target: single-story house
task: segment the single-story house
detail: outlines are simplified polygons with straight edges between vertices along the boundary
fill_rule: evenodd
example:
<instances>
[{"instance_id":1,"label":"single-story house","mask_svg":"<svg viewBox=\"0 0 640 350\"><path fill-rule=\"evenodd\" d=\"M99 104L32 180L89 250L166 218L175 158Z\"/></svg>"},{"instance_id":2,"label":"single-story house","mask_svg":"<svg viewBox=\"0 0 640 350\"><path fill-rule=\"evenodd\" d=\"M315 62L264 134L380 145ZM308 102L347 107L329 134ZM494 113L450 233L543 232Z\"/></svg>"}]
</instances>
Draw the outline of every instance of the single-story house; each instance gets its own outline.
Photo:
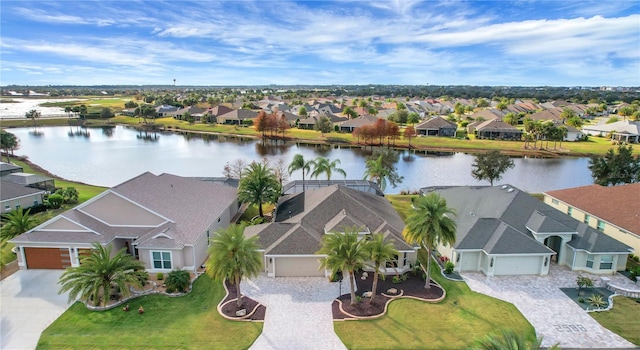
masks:
<instances>
[{"instance_id":1,"label":"single-story house","mask_svg":"<svg viewBox=\"0 0 640 350\"><path fill-rule=\"evenodd\" d=\"M633 248L635 254L640 256L640 210L637 203L640 198L640 183L629 184L607 187L595 184L591 185L546 192L544 196L544 202L550 206L600 231Z\"/></svg>"},{"instance_id":2,"label":"single-story house","mask_svg":"<svg viewBox=\"0 0 640 350\"><path fill-rule=\"evenodd\" d=\"M522 136L523 131L509 124L498 119L494 119L481 123L475 127L476 136L481 139L497 139L520 140Z\"/></svg>"},{"instance_id":3,"label":"single-story house","mask_svg":"<svg viewBox=\"0 0 640 350\"><path fill-rule=\"evenodd\" d=\"M318 189L334 185L339 185L364 192L374 194L380 196L384 196L384 194L380 188L379 185L372 181L364 180L328 180L307 179L303 180L294 180L289 182L283 186L282 193L286 195L290 195L300 193L306 190Z\"/></svg>"},{"instance_id":4,"label":"single-story house","mask_svg":"<svg viewBox=\"0 0 640 350\"><path fill-rule=\"evenodd\" d=\"M115 252L125 247L127 253L142 261L146 269L152 272L164 272L174 270L195 270L205 261L210 237L216 230L227 227L239 208L235 188L211 182L167 174L157 175L147 172L110 189L72 209L57 216L11 240L18 249L18 266L23 269L60 269L80 265L79 257L95 242L105 245L112 244Z\"/></svg>"},{"instance_id":5,"label":"single-story house","mask_svg":"<svg viewBox=\"0 0 640 350\"><path fill-rule=\"evenodd\" d=\"M55 180L52 178L35 174L26 173L20 172L14 172L2 177L2 181L9 182L28 187L30 187L46 191L51 192L55 191Z\"/></svg>"},{"instance_id":6,"label":"single-story house","mask_svg":"<svg viewBox=\"0 0 640 350\"><path fill-rule=\"evenodd\" d=\"M257 113L251 110L243 109L236 109L227 113L217 116L216 120L218 124L235 124L240 125L246 120L253 121L257 117Z\"/></svg>"},{"instance_id":7,"label":"single-story house","mask_svg":"<svg viewBox=\"0 0 640 350\"><path fill-rule=\"evenodd\" d=\"M164 117L171 116L178 110L178 107L170 105L163 105L155 107L155 109L158 118Z\"/></svg>"},{"instance_id":8,"label":"single-story house","mask_svg":"<svg viewBox=\"0 0 640 350\"><path fill-rule=\"evenodd\" d=\"M3 177L12 173L21 173L23 172L23 168L12 163L0 162L0 177Z\"/></svg>"},{"instance_id":9,"label":"single-story house","mask_svg":"<svg viewBox=\"0 0 640 350\"><path fill-rule=\"evenodd\" d=\"M550 109L545 109L534 113L527 116L527 117L534 121L551 121L557 124L563 122L561 115L563 111L559 108L554 108Z\"/></svg>"},{"instance_id":10,"label":"single-story house","mask_svg":"<svg viewBox=\"0 0 640 350\"><path fill-rule=\"evenodd\" d=\"M375 116L369 115L364 115L344 122L340 126L340 131L345 132L349 132L349 133L353 132L356 128L367 125L374 125L379 118Z\"/></svg>"},{"instance_id":11,"label":"single-story house","mask_svg":"<svg viewBox=\"0 0 640 350\"><path fill-rule=\"evenodd\" d=\"M425 121L424 121L417 125L416 125L415 129L418 135L431 136L436 136L455 137L457 128L456 124L447 120L444 118L438 116Z\"/></svg>"},{"instance_id":12,"label":"single-story house","mask_svg":"<svg viewBox=\"0 0 640 350\"><path fill-rule=\"evenodd\" d=\"M45 191L40 189L29 187L6 181L0 181L0 207L3 213L9 212L20 208L25 209L43 204L44 200L43 198Z\"/></svg>"},{"instance_id":13,"label":"single-story house","mask_svg":"<svg viewBox=\"0 0 640 350\"><path fill-rule=\"evenodd\" d=\"M341 234L348 228L355 228L364 239L371 233L383 233L386 239L394 244L400 254L396 259L388 262L382 272L386 274L404 273L410 269L410 265L416 261L417 248L406 243L402 237L404 223L389 201L384 197L338 185L327 186L281 197L275 209L272 222L247 227L244 234L248 237L258 236L258 242L264 261L264 270L269 277L316 276L328 276L330 272L320 268L321 255L315 254L322 247L322 237L327 234Z\"/></svg>"},{"instance_id":14,"label":"single-story house","mask_svg":"<svg viewBox=\"0 0 640 350\"><path fill-rule=\"evenodd\" d=\"M568 125L563 125L567 130L567 134L564 138L564 141L570 141L568 142L576 141L580 141L584 139L585 135L582 131L572 126Z\"/></svg>"},{"instance_id":15,"label":"single-story house","mask_svg":"<svg viewBox=\"0 0 640 350\"><path fill-rule=\"evenodd\" d=\"M481 272L488 276L507 275L547 275L551 264L564 265L575 271L583 271L596 274L614 274L625 269L627 258L632 248L563 213L522 191L509 185L488 187L434 187L421 189L422 193L435 192L441 195L447 202L447 206L457 210L455 219L457 226L456 241L453 246L440 246L438 249L441 254L450 258L458 272L472 271Z\"/></svg>"},{"instance_id":16,"label":"single-story house","mask_svg":"<svg viewBox=\"0 0 640 350\"><path fill-rule=\"evenodd\" d=\"M612 139L616 139L622 141L632 143L636 143L640 142L640 121L634 121L626 120L607 124L604 120L600 123L595 125L587 125L583 126L582 131L587 134L596 136L605 137L611 134Z\"/></svg>"},{"instance_id":17,"label":"single-story house","mask_svg":"<svg viewBox=\"0 0 640 350\"><path fill-rule=\"evenodd\" d=\"M333 114L323 114L316 116L312 116L298 121L298 129L305 129L312 130L315 126L320 117L325 116L330 119L332 125L340 124L349 120L348 118L344 117L337 116Z\"/></svg>"}]
</instances>

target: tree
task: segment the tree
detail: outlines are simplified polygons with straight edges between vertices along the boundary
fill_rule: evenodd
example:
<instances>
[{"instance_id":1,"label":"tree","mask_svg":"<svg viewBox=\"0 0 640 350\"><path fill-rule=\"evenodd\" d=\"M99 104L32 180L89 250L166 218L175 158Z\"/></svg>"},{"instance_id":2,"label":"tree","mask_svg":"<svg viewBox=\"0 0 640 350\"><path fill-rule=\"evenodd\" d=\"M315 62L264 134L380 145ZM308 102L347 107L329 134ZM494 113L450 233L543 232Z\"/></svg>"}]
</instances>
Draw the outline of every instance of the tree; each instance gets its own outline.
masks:
<instances>
[{"instance_id":1,"label":"tree","mask_svg":"<svg viewBox=\"0 0 640 350\"><path fill-rule=\"evenodd\" d=\"M407 123L409 114L407 110L405 109L400 109L394 114L396 114L397 122L398 123L402 125Z\"/></svg>"},{"instance_id":2,"label":"tree","mask_svg":"<svg viewBox=\"0 0 640 350\"><path fill-rule=\"evenodd\" d=\"M117 290L124 298L130 295L129 285L141 286L148 276L142 263L124 252L127 248L123 248L116 253L112 255L112 245L104 246L96 242L92 244L92 249L90 254L81 258L80 266L66 269L60 278L59 283L61 287L58 293L69 292L69 300L75 300L78 296L87 302L93 301L94 306L98 306L102 300L102 307L107 305L113 292Z\"/></svg>"},{"instance_id":3,"label":"tree","mask_svg":"<svg viewBox=\"0 0 640 350\"><path fill-rule=\"evenodd\" d=\"M489 103L486 99L482 98L478 98L476 102L476 106L482 108L489 107Z\"/></svg>"},{"instance_id":4,"label":"tree","mask_svg":"<svg viewBox=\"0 0 640 350\"><path fill-rule=\"evenodd\" d=\"M298 111L298 115L306 117L308 113L307 114L307 110L306 107L302 106L301 106Z\"/></svg>"},{"instance_id":5,"label":"tree","mask_svg":"<svg viewBox=\"0 0 640 350\"><path fill-rule=\"evenodd\" d=\"M54 194L49 195L46 201L46 205L50 208L54 209L58 209L61 207L64 202L64 198L61 194L57 193L52 193Z\"/></svg>"},{"instance_id":6,"label":"tree","mask_svg":"<svg viewBox=\"0 0 640 350\"><path fill-rule=\"evenodd\" d=\"M511 125L516 126L518 123L518 116L514 113L508 113L503 117L503 121Z\"/></svg>"},{"instance_id":7,"label":"tree","mask_svg":"<svg viewBox=\"0 0 640 350\"><path fill-rule=\"evenodd\" d=\"M618 111L618 115L623 116L625 121L628 118L626 117L630 117L633 115L634 111L633 107L629 106L623 106L625 107L621 107Z\"/></svg>"},{"instance_id":8,"label":"tree","mask_svg":"<svg viewBox=\"0 0 640 350\"><path fill-rule=\"evenodd\" d=\"M262 110L260 110L257 114L257 115L254 121L254 127L257 131L262 132L262 136L264 139L266 132L267 128L268 120L266 112Z\"/></svg>"},{"instance_id":9,"label":"tree","mask_svg":"<svg viewBox=\"0 0 640 350\"><path fill-rule=\"evenodd\" d=\"M560 116L563 120L567 120L573 118L578 117L578 116L573 109L568 108L564 108L561 113Z\"/></svg>"},{"instance_id":10,"label":"tree","mask_svg":"<svg viewBox=\"0 0 640 350\"><path fill-rule=\"evenodd\" d=\"M368 102L364 99L363 99L358 102L358 106L362 109L362 113L363 115L366 114L368 105Z\"/></svg>"},{"instance_id":11,"label":"tree","mask_svg":"<svg viewBox=\"0 0 640 350\"><path fill-rule=\"evenodd\" d=\"M225 165L223 169L223 175L228 178L241 179L243 170L247 166L246 162L242 159L239 158L230 163L228 161Z\"/></svg>"},{"instance_id":12,"label":"tree","mask_svg":"<svg viewBox=\"0 0 640 350\"><path fill-rule=\"evenodd\" d=\"M495 180L500 180L503 174L509 169L515 166L513 161L509 156L501 154L500 151L495 150L482 154L477 154L472 165L472 176L479 181L487 179L492 187Z\"/></svg>"},{"instance_id":13,"label":"tree","mask_svg":"<svg viewBox=\"0 0 640 350\"><path fill-rule=\"evenodd\" d=\"M574 116L566 119L565 123L570 126L577 128L581 128L584 123L584 120L578 116Z\"/></svg>"},{"instance_id":14,"label":"tree","mask_svg":"<svg viewBox=\"0 0 640 350\"><path fill-rule=\"evenodd\" d=\"M407 123L414 124L419 123L420 121L420 117L418 113L414 112L410 113L409 112L407 119Z\"/></svg>"},{"instance_id":15,"label":"tree","mask_svg":"<svg viewBox=\"0 0 640 350\"><path fill-rule=\"evenodd\" d=\"M499 103L498 103L496 107L501 113L501 115L506 108L507 110L508 104L505 102L501 102Z\"/></svg>"},{"instance_id":16,"label":"tree","mask_svg":"<svg viewBox=\"0 0 640 350\"><path fill-rule=\"evenodd\" d=\"M332 129L332 125L331 121L327 116L323 115L317 119L317 120L314 126L314 129L321 132L321 134L329 133Z\"/></svg>"},{"instance_id":17,"label":"tree","mask_svg":"<svg viewBox=\"0 0 640 350\"><path fill-rule=\"evenodd\" d=\"M488 335L482 340L476 341L476 345L470 348L473 350L538 350L542 348L542 338L538 338L534 341L530 341L521 333L517 333L512 330L502 330L500 338L494 335ZM549 350L557 350L558 348L557 344L552 346Z\"/></svg>"},{"instance_id":18,"label":"tree","mask_svg":"<svg viewBox=\"0 0 640 350\"><path fill-rule=\"evenodd\" d=\"M244 225L231 224L230 226L224 229L217 231L208 250L209 257L206 263L207 273L215 280L223 283L225 279L236 285L236 296L238 309L242 306L242 297L240 284L243 277L256 277L262 269L262 262L257 241L258 236L247 238L244 234Z\"/></svg>"},{"instance_id":19,"label":"tree","mask_svg":"<svg viewBox=\"0 0 640 350\"><path fill-rule=\"evenodd\" d=\"M377 292L377 286L380 268L388 261L392 260L399 254L397 250L390 241L385 241L384 234L380 233L374 233L370 240L366 241L365 249L369 258L367 259L373 264L374 272L372 290L370 302L373 303Z\"/></svg>"},{"instance_id":20,"label":"tree","mask_svg":"<svg viewBox=\"0 0 640 350\"><path fill-rule=\"evenodd\" d=\"M350 118L351 119L353 119L358 117L358 113L350 107L348 106L347 106L343 109L342 114Z\"/></svg>"},{"instance_id":21,"label":"tree","mask_svg":"<svg viewBox=\"0 0 640 350\"><path fill-rule=\"evenodd\" d=\"M615 185L619 184L640 182L640 155L633 156L633 150L631 145L626 146L619 145L616 153L612 147L604 156L595 155L589 161L588 169L591 170L594 183L604 186Z\"/></svg>"},{"instance_id":22,"label":"tree","mask_svg":"<svg viewBox=\"0 0 640 350\"><path fill-rule=\"evenodd\" d=\"M85 119L88 112L86 105L82 104L79 107L79 114L81 119Z\"/></svg>"},{"instance_id":23,"label":"tree","mask_svg":"<svg viewBox=\"0 0 640 350\"><path fill-rule=\"evenodd\" d=\"M322 157L318 157L313 161L314 169L310 175L311 176L316 178L322 173L326 174L328 180L330 180L331 176L334 171L341 174L346 178L346 172L342 169L337 167L339 166L341 160L337 159L331 161L327 158Z\"/></svg>"},{"instance_id":24,"label":"tree","mask_svg":"<svg viewBox=\"0 0 640 350\"><path fill-rule=\"evenodd\" d=\"M411 138L417 136L417 134L415 128L411 125L410 125L406 127L404 133L404 139L405 137L408 141L408 147L411 148Z\"/></svg>"},{"instance_id":25,"label":"tree","mask_svg":"<svg viewBox=\"0 0 640 350\"><path fill-rule=\"evenodd\" d=\"M19 139L12 133L8 132L4 130L0 130L0 148L5 152L7 163L10 163L10 158L9 156L10 152L13 156L13 151L19 149L20 145Z\"/></svg>"},{"instance_id":26,"label":"tree","mask_svg":"<svg viewBox=\"0 0 640 350\"><path fill-rule=\"evenodd\" d=\"M305 171L308 172L311 170L311 166L315 164L313 160L309 161L305 161L303 155L299 154L296 154L293 159L288 168L289 175L290 174L297 170L302 170L303 192L305 191Z\"/></svg>"},{"instance_id":27,"label":"tree","mask_svg":"<svg viewBox=\"0 0 640 350\"><path fill-rule=\"evenodd\" d=\"M9 240L31 229L36 226L35 220L30 214L31 209L23 210L21 207L3 215L3 219L4 223L0 231L0 241L4 242Z\"/></svg>"},{"instance_id":28,"label":"tree","mask_svg":"<svg viewBox=\"0 0 640 350\"><path fill-rule=\"evenodd\" d=\"M64 109L64 111L68 116L69 119L71 116L72 108L70 106L66 106ZM126 108L126 105L125 106Z\"/></svg>"},{"instance_id":29,"label":"tree","mask_svg":"<svg viewBox=\"0 0 640 350\"><path fill-rule=\"evenodd\" d=\"M105 107L101 109L101 114L100 114L102 119L107 119L113 117L113 114L110 108L109 107Z\"/></svg>"},{"instance_id":30,"label":"tree","mask_svg":"<svg viewBox=\"0 0 640 350\"><path fill-rule=\"evenodd\" d=\"M76 188L72 187L67 187L67 188L63 190L59 190L55 193L59 192L63 197L64 203L77 203L79 198L79 193Z\"/></svg>"},{"instance_id":31,"label":"tree","mask_svg":"<svg viewBox=\"0 0 640 350\"><path fill-rule=\"evenodd\" d=\"M456 238L456 223L450 216L455 215L455 210L447 206L446 200L436 193L432 192L425 196L417 196L413 202L414 211L410 213L406 220L406 225L403 231L403 236L406 241L411 244L419 244L421 250L426 253L426 261L421 261L424 270L424 265L426 262L426 268L424 271L426 275L426 281L425 288L430 288L430 268L432 251L436 249L438 245L451 245L455 244Z\"/></svg>"},{"instance_id":32,"label":"tree","mask_svg":"<svg viewBox=\"0 0 640 350\"><path fill-rule=\"evenodd\" d=\"M243 170L242 178L240 180L238 188L238 197L241 202L255 204L258 206L260 217L264 217L262 205L265 203L275 203L279 197L281 189L276 176L271 168L266 164L262 163L258 163L254 161L247 167Z\"/></svg>"},{"instance_id":33,"label":"tree","mask_svg":"<svg viewBox=\"0 0 640 350\"><path fill-rule=\"evenodd\" d=\"M399 153L391 149L385 148L376 148L371 155L367 157L365 164L365 169L364 178L377 183L383 191L386 187L387 183L391 184L394 188L403 181L403 177L399 175L395 166L399 159Z\"/></svg>"},{"instance_id":34,"label":"tree","mask_svg":"<svg viewBox=\"0 0 640 350\"><path fill-rule=\"evenodd\" d=\"M168 293L172 293L175 291L182 293L186 292L186 291L189 286L191 282L191 277L189 272L185 270L173 270L175 271L170 271L165 281L166 287Z\"/></svg>"},{"instance_id":35,"label":"tree","mask_svg":"<svg viewBox=\"0 0 640 350\"><path fill-rule=\"evenodd\" d=\"M357 302L355 295L355 288L354 273L363 267L365 262L369 257L365 248L365 240L359 239L358 228L346 228L344 233L337 232L333 232L323 235L322 240L322 248L315 254L323 254L327 256L320 260L320 267L331 270L332 274L341 273L345 272L349 274L349 278L351 301L350 305L355 305Z\"/></svg>"},{"instance_id":36,"label":"tree","mask_svg":"<svg viewBox=\"0 0 640 350\"><path fill-rule=\"evenodd\" d=\"M25 113L25 117L31 119L34 127L37 127L37 119L39 119L41 115L42 114L38 111L34 109L27 112Z\"/></svg>"}]
</instances>

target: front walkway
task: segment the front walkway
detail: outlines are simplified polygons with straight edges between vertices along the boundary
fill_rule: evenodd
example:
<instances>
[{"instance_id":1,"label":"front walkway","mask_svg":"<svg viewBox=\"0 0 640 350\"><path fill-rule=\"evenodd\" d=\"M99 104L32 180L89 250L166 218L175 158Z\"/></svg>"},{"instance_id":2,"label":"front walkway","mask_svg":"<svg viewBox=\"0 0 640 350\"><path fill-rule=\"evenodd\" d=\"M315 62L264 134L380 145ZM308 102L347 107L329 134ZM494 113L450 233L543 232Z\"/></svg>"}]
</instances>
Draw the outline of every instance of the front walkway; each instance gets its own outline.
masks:
<instances>
[{"instance_id":1,"label":"front walkway","mask_svg":"<svg viewBox=\"0 0 640 350\"><path fill-rule=\"evenodd\" d=\"M0 288L1 342L0 349L13 350L35 349L42 332L70 306L67 302L68 294L57 295L59 287L57 283L64 270L35 270L20 270L0 282Z\"/></svg>"},{"instance_id":2,"label":"front walkway","mask_svg":"<svg viewBox=\"0 0 640 350\"><path fill-rule=\"evenodd\" d=\"M262 333L249 349L346 349L334 331L331 302L339 295L339 283L329 283L326 278L312 277L307 278L297 277L269 278L262 275L252 280L242 282L242 293L264 304L267 308L265 321Z\"/></svg>"},{"instance_id":3,"label":"front walkway","mask_svg":"<svg viewBox=\"0 0 640 350\"><path fill-rule=\"evenodd\" d=\"M624 276L618 275L598 276L570 271L568 268L552 264L548 276L504 276L488 277L480 273L461 273L471 290L513 303L534 327L538 336L543 336L542 346L547 347L557 343L563 348L636 348L633 344L614 333L603 327L579 306L562 292L559 288L564 287L576 287L576 277L580 275L585 276L598 280L602 277L609 278L611 282L623 285L632 284Z\"/></svg>"}]
</instances>

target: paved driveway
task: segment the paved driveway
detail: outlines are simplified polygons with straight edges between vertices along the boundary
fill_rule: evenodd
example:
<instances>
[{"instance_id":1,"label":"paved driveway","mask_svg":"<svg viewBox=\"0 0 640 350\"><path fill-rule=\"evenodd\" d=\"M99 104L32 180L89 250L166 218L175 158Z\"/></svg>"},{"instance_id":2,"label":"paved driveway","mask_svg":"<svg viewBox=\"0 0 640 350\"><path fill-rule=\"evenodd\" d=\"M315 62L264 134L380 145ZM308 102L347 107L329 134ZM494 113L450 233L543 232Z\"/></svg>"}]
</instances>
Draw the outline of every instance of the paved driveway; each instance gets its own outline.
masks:
<instances>
[{"instance_id":1,"label":"paved driveway","mask_svg":"<svg viewBox=\"0 0 640 350\"><path fill-rule=\"evenodd\" d=\"M331 306L332 300L338 296L339 283L329 283L326 278L270 278L262 276L250 281L242 281L242 293L255 299L267 306L266 316L262 334L258 338L250 349L346 349L343 344L334 332Z\"/></svg>"},{"instance_id":2,"label":"paved driveway","mask_svg":"<svg viewBox=\"0 0 640 350\"><path fill-rule=\"evenodd\" d=\"M63 313L69 306L67 302L67 295L58 295L58 280L63 270L20 270L0 282L1 349L22 350L35 348L42 331Z\"/></svg>"},{"instance_id":3,"label":"paved driveway","mask_svg":"<svg viewBox=\"0 0 640 350\"><path fill-rule=\"evenodd\" d=\"M636 348L633 344L614 333L603 327L562 292L559 288L570 287L576 287L576 277L578 273L571 271L567 268L551 265L549 276L502 276L489 278L479 273L462 273L465 280L472 290L503 300L513 303L529 321L535 329L538 336L543 336L543 348L558 343L561 348ZM605 276L612 280L621 279L620 283L624 285L623 276ZM582 275L598 279L598 277L583 273Z\"/></svg>"}]
</instances>

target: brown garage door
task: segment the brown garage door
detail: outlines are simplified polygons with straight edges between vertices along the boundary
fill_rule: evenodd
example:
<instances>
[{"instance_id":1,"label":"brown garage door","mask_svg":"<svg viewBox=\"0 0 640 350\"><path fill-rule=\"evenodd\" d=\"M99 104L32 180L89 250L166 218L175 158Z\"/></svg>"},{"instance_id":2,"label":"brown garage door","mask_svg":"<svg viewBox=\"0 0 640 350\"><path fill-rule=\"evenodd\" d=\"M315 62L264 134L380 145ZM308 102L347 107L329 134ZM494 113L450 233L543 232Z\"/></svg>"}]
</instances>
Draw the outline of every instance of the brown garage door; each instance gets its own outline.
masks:
<instances>
[{"instance_id":1,"label":"brown garage door","mask_svg":"<svg viewBox=\"0 0 640 350\"><path fill-rule=\"evenodd\" d=\"M63 269L71 266L69 252L69 248L30 248L26 247L24 249L27 266L28 269Z\"/></svg>"}]
</instances>

